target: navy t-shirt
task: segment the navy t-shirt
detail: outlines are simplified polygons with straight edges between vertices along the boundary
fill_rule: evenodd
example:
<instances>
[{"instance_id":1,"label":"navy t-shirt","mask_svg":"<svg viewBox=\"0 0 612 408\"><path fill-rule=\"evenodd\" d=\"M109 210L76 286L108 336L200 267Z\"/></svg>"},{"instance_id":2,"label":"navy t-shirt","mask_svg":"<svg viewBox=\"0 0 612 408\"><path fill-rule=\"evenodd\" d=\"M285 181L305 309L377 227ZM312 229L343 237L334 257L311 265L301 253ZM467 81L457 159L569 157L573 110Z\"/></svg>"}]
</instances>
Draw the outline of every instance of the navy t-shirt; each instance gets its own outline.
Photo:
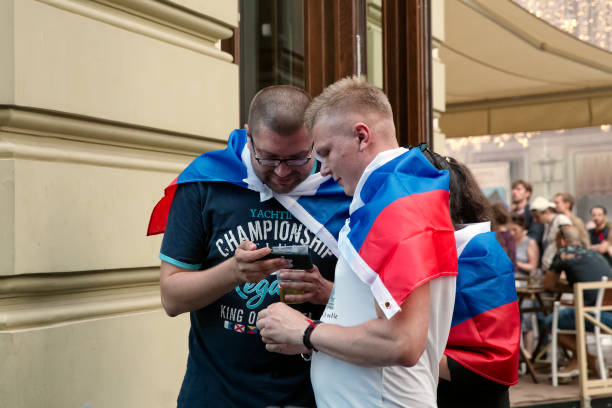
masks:
<instances>
[{"instance_id":1,"label":"navy t-shirt","mask_svg":"<svg viewBox=\"0 0 612 408\"><path fill-rule=\"evenodd\" d=\"M567 246L569 247L559 249L559 253L556 254L549 269L553 272L559 274L563 271L565 271L567 279L571 286L579 282L589 282L600 281L603 276L606 276L612 280L612 274L608 265L604 258L598 252L579 246ZM597 294L597 290L588 290L584 292L584 305L592 307L595 303Z\"/></svg>"},{"instance_id":2,"label":"navy t-shirt","mask_svg":"<svg viewBox=\"0 0 612 408\"><path fill-rule=\"evenodd\" d=\"M309 375L309 365L299 356L287 356L266 351L256 327L257 313L272 303L279 301L278 286L275 274L257 283L247 283L240 285L211 304L190 314L189 353L187 369L178 400L179 407L220 407L315 406ZM162 260L198 273L231 257L241 241L248 240L255 242L259 246L308 244L313 262L325 278L332 281L336 258L326 246L275 199L260 202L259 193L228 183L219 182L179 184L170 211L160 254ZM313 318L318 318L325 306L306 303L294 307Z\"/></svg>"}]
</instances>

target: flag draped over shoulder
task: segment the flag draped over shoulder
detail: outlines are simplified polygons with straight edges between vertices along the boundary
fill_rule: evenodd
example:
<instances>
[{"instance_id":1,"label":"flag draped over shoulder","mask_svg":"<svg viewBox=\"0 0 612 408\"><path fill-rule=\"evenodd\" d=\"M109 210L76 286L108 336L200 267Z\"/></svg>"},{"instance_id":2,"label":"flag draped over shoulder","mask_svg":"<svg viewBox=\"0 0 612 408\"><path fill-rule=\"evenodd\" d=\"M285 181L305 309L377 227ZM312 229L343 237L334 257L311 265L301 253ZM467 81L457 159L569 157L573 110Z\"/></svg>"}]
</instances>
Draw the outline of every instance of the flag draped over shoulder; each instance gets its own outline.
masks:
<instances>
[{"instance_id":1,"label":"flag draped over shoulder","mask_svg":"<svg viewBox=\"0 0 612 408\"><path fill-rule=\"evenodd\" d=\"M342 254L362 281L369 285L377 302L387 318L391 318L399 309L403 301L413 290L432 279L442 276L457 276L457 258L453 227L449 213L449 172L435 169L418 149L407 150L400 148L380 153L366 169L357 186L350 210L350 217L340 234L339 245Z\"/></svg>"},{"instance_id":2,"label":"flag draped over shoulder","mask_svg":"<svg viewBox=\"0 0 612 408\"><path fill-rule=\"evenodd\" d=\"M472 371L490 380L507 385L515 385L518 381L518 366L520 339L520 318L512 263L497 240L494 232L490 232L490 222L469 225L456 232L459 273L457 279L456 296L450 332L445 354Z\"/></svg>"},{"instance_id":3,"label":"flag draped over shoulder","mask_svg":"<svg viewBox=\"0 0 612 408\"><path fill-rule=\"evenodd\" d=\"M252 169L245 130L239 129L232 132L229 137L227 149L204 153L194 160L165 190L165 195L156 205L151 215L147 235L154 235L164 232L175 192L179 184L193 182L226 182L259 192L262 200L274 197L338 256L339 254L337 243L338 234L348 215L350 197L346 196L342 188L329 176L323 177L318 173L312 174L291 192L287 194L276 194L257 178Z\"/></svg>"}]
</instances>

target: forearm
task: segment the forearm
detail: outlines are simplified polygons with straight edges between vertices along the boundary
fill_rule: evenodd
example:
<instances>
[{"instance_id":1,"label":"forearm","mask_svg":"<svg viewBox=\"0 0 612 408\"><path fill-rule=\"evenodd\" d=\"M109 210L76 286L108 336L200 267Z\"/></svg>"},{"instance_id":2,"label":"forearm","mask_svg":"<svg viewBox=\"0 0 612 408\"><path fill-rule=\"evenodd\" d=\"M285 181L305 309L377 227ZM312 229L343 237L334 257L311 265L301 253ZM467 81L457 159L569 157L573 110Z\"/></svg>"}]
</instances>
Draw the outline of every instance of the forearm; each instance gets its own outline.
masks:
<instances>
[{"instance_id":1,"label":"forearm","mask_svg":"<svg viewBox=\"0 0 612 408\"><path fill-rule=\"evenodd\" d=\"M185 271L175 272L169 275L165 276L162 270L161 289L162 304L168 315L175 316L185 312L196 310L206 306L210 304L231 290L240 283L236 276L232 271L234 259L231 258L209 269L198 271Z\"/></svg>"},{"instance_id":2,"label":"forearm","mask_svg":"<svg viewBox=\"0 0 612 408\"><path fill-rule=\"evenodd\" d=\"M377 317L356 326L344 326L322 323L312 330L310 340L312 346L320 352L353 364L365 366L382 366L395 365L412 366L416 364L426 347L428 334L430 310L429 283L425 283L414 290L403 302L400 310L390 320L385 317L380 309L376 306ZM289 349L293 350L295 346L303 344L303 336L308 323L299 312L281 303L274 303L258 313L257 326L268 350L283 353L289 353Z\"/></svg>"},{"instance_id":3,"label":"forearm","mask_svg":"<svg viewBox=\"0 0 612 408\"><path fill-rule=\"evenodd\" d=\"M237 286L245 282L255 283L259 282L273 272L289 266L288 260L281 258L276 258L265 260L259 260L271 251L267 246L257 250L255 243L248 241L243 241L236 250L233 257L211 268L201 271L193 271L180 268L162 261L160 279L162 303L168 315L173 316L189 311L197 310L210 304Z\"/></svg>"},{"instance_id":4,"label":"forearm","mask_svg":"<svg viewBox=\"0 0 612 408\"><path fill-rule=\"evenodd\" d=\"M607 252L608 248L603 242L602 243L596 244L592 244L590 247L590 249L594 250L603 254L604 254Z\"/></svg>"},{"instance_id":5,"label":"forearm","mask_svg":"<svg viewBox=\"0 0 612 408\"><path fill-rule=\"evenodd\" d=\"M448 364L448 360L446 355L443 355L439 364L439 377L444 380L451 381L451 377L449 368Z\"/></svg>"},{"instance_id":6,"label":"forearm","mask_svg":"<svg viewBox=\"0 0 612 408\"><path fill-rule=\"evenodd\" d=\"M316 349L333 357L356 365L367 366L386 366L395 365L414 366L424 351L424 344L412 334L420 331L418 329L399 333L395 330L390 328L387 319L374 319L358 326L346 327L328 324L320 324L313 332L311 336L311 342Z\"/></svg>"},{"instance_id":7,"label":"forearm","mask_svg":"<svg viewBox=\"0 0 612 408\"><path fill-rule=\"evenodd\" d=\"M521 272L523 272L530 273L530 274L537 268L528 262L518 262L518 260L516 264L518 268Z\"/></svg>"}]
</instances>

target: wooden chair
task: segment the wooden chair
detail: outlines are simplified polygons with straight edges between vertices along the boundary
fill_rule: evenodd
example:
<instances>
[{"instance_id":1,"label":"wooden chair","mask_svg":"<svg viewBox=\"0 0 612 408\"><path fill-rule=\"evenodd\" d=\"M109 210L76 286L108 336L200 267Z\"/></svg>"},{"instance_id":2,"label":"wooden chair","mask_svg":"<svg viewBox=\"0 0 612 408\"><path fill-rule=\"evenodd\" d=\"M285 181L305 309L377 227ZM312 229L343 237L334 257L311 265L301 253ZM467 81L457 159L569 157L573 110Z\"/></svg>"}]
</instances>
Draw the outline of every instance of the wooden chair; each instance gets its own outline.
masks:
<instances>
[{"instance_id":1,"label":"wooden chair","mask_svg":"<svg viewBox=\"0 0 612 408\"><path fill-rule=\"evenodd\" d=\"M554 387L558 386L558 334L569 334L579 336L577 330L567 330L558 328L558 313L563 307L560 301L554 301L553 312L553 316L551 332L551 364L552 384ZM606 371L601 344L601 329L598 325L594 325L594 333L599 370L602 380L606 380ZM598 288L596 303L592 312L594 316L588 315L599 323L600 320L601 309L604 299L605 287L603 286ZM606 283L608 278L604 276L601 282ZM578 316L576 311L576 322L578 322Z\"/></svg>"},{"instance_id":2,"label":"wooden chair","mask_svg":"<svg viewBox=\"0 0 612 408\"><path fill-rule=\"evenodd\" d=\"M574 285L574 295L576 319L576 333L579 370L579 381L581 401L582 408L591 408L591 398L597 396L612 395L612 379L607 378L606 368L603 359L603 354L601 350L601 331L612 335L612 328L604 324L600 320L600 313L603 311L612 311L612 282L601 281L603 282L587 282L579 283ZM586 341L585 319L590 321L595 327L595 332L596 347L598 355L598 361L602 378L590 380L588 377ZM595 289L606 292L601 294L602 298L602 304L588 307L584 305L584 291Z\"/></svg>"}]
</instances>

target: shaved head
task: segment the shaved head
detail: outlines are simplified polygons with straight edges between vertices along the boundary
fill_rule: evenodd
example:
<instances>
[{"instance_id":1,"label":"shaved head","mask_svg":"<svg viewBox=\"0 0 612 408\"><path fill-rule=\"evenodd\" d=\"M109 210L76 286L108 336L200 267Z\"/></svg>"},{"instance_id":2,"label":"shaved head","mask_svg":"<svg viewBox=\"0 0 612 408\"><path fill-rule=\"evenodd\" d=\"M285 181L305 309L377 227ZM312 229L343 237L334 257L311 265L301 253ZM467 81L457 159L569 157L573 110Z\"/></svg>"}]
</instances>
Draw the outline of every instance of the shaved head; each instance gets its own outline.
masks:
<instances>
[{"instance_id":1,"label":"shaved head","mask_svg":"<svg viewBox=\"0 0 612 408\"><path fill-rule=\"evenodd\" d=\"M281 136L285 136L292 135L304 126L304 114L311 101L310 96L303 90L294 86L284 85L266 87L258 92L251 101L248 120L248 127L251 134L257 134L262 125L268 129Z\"/></svg>"}]
</instances>

